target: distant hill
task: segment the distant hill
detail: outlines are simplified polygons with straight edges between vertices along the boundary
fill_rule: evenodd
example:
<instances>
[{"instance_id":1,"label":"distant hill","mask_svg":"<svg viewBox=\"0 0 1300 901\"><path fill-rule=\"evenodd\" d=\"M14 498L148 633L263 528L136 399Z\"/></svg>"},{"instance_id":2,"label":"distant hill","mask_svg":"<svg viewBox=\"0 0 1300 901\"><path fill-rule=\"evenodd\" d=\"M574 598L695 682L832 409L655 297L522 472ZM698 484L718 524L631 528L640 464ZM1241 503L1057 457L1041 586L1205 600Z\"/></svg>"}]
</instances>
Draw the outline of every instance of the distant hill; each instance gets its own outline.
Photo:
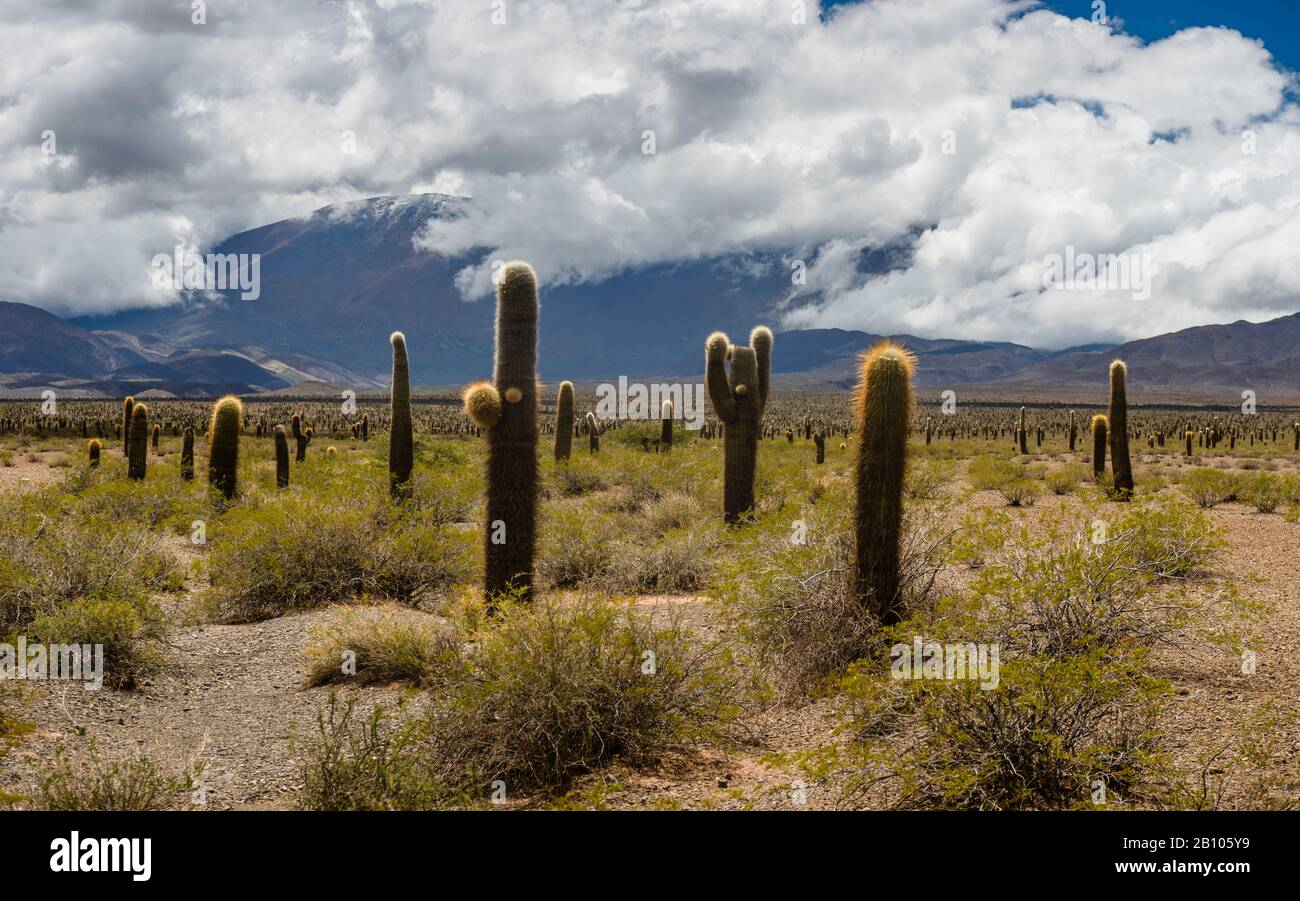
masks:
<instances>
[{"instance_id":1,"label":"distant hill","mask_svg":"<svg viewBox=\"0 0 1300 901\"><path fill-rule=\"evenodd\" d=\"M139 362L143 359L134 352L120 348L113 348L85 328L64 320L39 308L25 304L0 301L0 373L52 373L85 378L103 375L117 368Z\"/></svg>"}]
</instances>

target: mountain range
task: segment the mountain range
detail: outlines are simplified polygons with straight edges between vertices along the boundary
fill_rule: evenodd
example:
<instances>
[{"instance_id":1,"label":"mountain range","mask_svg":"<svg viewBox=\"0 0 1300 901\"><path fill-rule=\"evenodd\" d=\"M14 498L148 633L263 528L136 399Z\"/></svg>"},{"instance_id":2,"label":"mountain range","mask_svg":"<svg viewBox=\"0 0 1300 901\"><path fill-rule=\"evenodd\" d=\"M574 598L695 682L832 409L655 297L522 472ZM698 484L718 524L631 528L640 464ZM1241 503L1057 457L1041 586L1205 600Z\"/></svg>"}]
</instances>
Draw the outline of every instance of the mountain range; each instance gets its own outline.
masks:
<instances>
[{"instance_id":1,"label":"mountain range","mask_svg":"<svg viewBox=\"0 0 1300 901\"><path fill-rule=\"evenodd\" d=\"M31 305L0 301L0 395L29 395L51 385L69 393L112 396L151 392L182 396L316 392L332 385L362 391L386 387L390 362L388 335L398 329L407 335L413 382L423 386L454 386L491 374L494 305L490 299L466 301L455 288L455 273L483 256L483 250L450 257L417 249L415 242L430 219L460 217L470 200L440 194L386 196L331 207L236 234L210 250L214 253L260 255L260 295L254 300L241 299L238 290L186 293L178 304L65 321ZM595 283L543 286L539 357L542 380L591 383L618 378L700 378L704 338L718 328L742 342L754 324L775 321L790 284L781 259L749 257L647 267ZM1300 394L1300 313L1265 322L1202 326L1113 346L1093 345L1052 352L1012 343L895 336L918 356L917 383L924 388L979 386L1016 396L1104 388L1110 358L1125 358L1135 393L1216 396L1255 388L1264 402L1288 402ZM834 328L778 333L772 367L778 384L810 390L839 390L854 384L856 355L882 336ZM860 271L877 274L898 265L894 255L876 252L862 256Z\"/></svg>"}]
</instances>

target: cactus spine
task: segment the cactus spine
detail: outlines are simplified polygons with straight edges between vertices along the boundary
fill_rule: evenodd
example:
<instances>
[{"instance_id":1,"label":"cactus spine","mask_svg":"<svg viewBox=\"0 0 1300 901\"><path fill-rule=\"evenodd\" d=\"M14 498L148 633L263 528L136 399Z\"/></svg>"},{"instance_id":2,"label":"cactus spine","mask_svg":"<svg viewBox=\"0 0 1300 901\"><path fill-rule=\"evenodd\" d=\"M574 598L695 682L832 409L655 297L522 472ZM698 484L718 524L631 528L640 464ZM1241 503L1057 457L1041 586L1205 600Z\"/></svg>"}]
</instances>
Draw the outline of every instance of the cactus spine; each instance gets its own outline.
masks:
<instances>
[{"instance_id":1,"label":"cactus spine","mask_svg":"<svg viewBox=\"0 0 1300 901\"><path fill-rule=\"evenodd\" d=\"M286 488L289 484L289 472L290 468L288 442L286 433L283 425L277 425L274 430L274 436L276 467L276 482L278 488Z\"/></svg>"},{"instance_id":2,"label":"cactus spine","mask_svg":"<svg viewBox=\"0 0 1300 901\"><path fill-rule=\"evenodd\" d=\"M1100 479L1104 476L1106 456L1108 423L1106 416L1098 413L1091 418L1091 426L1093 441L1092 465L1095 479Z\"/></svg>"},{"instance_id":3,"label":"cactus spine","mask_svg":"<svg viewBox=\"0 0 1300 901\"><path fill-rule=\"evenodd\" d=\"M224 396L214 406L209 427L210 438L208 480L210 487L219 490L226 499L231 499L236 494L239 441L243 418L242 403L235 396Z\"/></svg>"},{"instance_id":4,"label":"cactus spine","mask_svg":"<svg viewBox=\"0 0 1300 901\"><path fill-rule=\"evenodd\" d=\"M390 436L388 465L390 480L390 493L395 497L401 497L408 489L413 466L413 426L410 401L408 356L404 334L395 331L390 338L392 349L392 377L390 401Z\"/></svg>"},{"instance_id":5,"label":"cactus spine","mask_svg":"<svg viewBox=\"0 0 1300 901\"><path fill-rule=\"evenodd\" d=\"M194 444L195 436L193 428L187 426L184 432L181 456L181 478L186 481L192 480L194 476Z\"/></svg>"},{"instance_id":6,"label":"cactus spine","mask_svg":"<svg viewBox=\"0 0 1300 901\"><path fill-rule=\"evenodd\" d=\"M127 396L124 401L124 409L122 426L121 430L123 443L123 453L124 457L129 457L130 447L130 430L132 422L134 399L132 396Z\"/></svg>"},{"instance_id":7,"label":"cactus spine","mask_svg":"<svg viewBox=\"0 0 1300 901\"><path fill-rule=\"evenodd\" d=\"M665 450L671 448L673 443L673 428L674 408L671 400L663 400L661 407L661 436L660 440L661 444Z\"/></svg>"},{"instance_id":8,"label":"cactus spine","mask_svg":"<svg viewBox=\"0 0 1300 901\"><path fill-rule=\"evenodd\" d=\"M558 389L556 408L556 429L554 451L554 457L558 461L570 459L574 426L574 390L571 381L562 381Z\"/></svg>"},{"instance_id":9,"label":"cactus spine","mask_svg":"<svg viewBox=\"0 0 1300 901\"><path fill-rule=\"evenodd\" d=\"M149 431L148 410L146 404L141 402L133 404L133 409L130 430L130 442L128 456L128 478L135 480L145 479L146 474L148 450Z\"/></svg>"},{"instance_id":10,"label":"cactus spine","mask_svg":"<svg viewBox=\"0 0 1300 901\"><path fill-rule=\"evenodd\" d=\"M516 260L502 267L497 289L495 366L493 381L469 385L464 394L465 412L488 436L485 548L485 595L490 602L502 592L518 591L522 598L530 597L532 589L538 474L536 449L538 438L537 353L538 335L538 284L532 267Z\"/></svg>"},{"instance_id":11,"label":"cactus spine","mask_svg":"<svg viewBox=\"0 0 1300 901\"><path fill-rule=\"evenodd\" d=\"M1108 414L1108 427L1112 474L1116 500L1131 500L1134 487L1129 451L1127 421L1127 405L1126 392L1127 372L1125 364L1120 360L1115 360L1110 367L1110 392Z\"/></svg>"},{"instance_id":12,"label":"cactus spine","mask_svg":"<svg viewBox=\"0 0 1300 901\"><path fill-rule=\"evenodd\" d=\"M887 625L901 621L900 550L904 481L913 403L912 379L915 358L902 347L887 341L862 355L860 375L855 400L858 435L857 457L855 467L856 500L855 507L855 595Z\"/></svg>"},{"instance_id":13,"label":"cactus spine","mask_svg":"<svg viewBox=\"0 0 1300 901\"><path fill-rule=\"evenodd\" d=\"M706 342L706 384L715 415L724 423L724 521L730 525L737 522L754 507L754 476L756 467L757 445L762 415L769 393L772 334L765 326L758 326L750 335L750 347L733 346L723 332L712 333ZM725 364L729 357L731 361L730 373Z\"/></svg>"}]
</instances>

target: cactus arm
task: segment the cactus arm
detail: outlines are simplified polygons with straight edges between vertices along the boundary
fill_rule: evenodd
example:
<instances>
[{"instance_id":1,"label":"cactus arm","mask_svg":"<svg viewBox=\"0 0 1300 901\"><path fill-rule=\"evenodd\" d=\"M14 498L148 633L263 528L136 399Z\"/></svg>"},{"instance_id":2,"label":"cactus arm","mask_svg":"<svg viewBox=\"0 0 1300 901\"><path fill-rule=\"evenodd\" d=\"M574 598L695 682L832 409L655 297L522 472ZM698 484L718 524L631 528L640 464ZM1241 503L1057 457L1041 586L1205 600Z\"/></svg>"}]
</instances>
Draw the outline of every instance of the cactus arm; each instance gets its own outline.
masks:
<instances>
[{"instance_id":1,"label":"cactus arm","mask_svg":"<svg viewBox=\"0 0 1300 901\"><path fill-rule=\"evenodd\" d=\"M736 409L726 371L726 358L730 343L726 335L721 332L715 332L706 340L706 369L705 374L708 393L716 415L725 423L735 421Z\"/></svg>"},{"instance_id":2,"label":"cactus arm","mask_svg":"<svg viewBox=\"0 0 1300 901\"><path fill-rule=\"evenodd\" d=\"M773 334L767 326L758 326L750 334L750 345L753 349L756 356L759 412L761 413L767 402L769 393L771 356L773 344Z\"/></svg>"}]
</instances>

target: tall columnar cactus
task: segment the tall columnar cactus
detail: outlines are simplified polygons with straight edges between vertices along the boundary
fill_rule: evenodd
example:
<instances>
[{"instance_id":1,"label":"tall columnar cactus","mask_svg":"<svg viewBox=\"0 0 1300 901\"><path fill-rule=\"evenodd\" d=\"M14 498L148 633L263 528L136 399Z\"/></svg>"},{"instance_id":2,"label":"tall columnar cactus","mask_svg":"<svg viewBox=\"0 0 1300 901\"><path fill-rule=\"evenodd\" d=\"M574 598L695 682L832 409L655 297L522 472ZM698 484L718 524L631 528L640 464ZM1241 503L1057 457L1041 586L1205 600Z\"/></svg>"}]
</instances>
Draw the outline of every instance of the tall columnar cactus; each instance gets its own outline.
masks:
<instances>
[{"instance_id":1,"label":"tall columnar cactus","mask_svg":"<svg viewBox=\"0 0 1300 901\"><path fill-rule=\"evenodd\" d=\"M825 432L823 428L815 434L814 439L816 450L816 464L823 464L825 459Z\"/></svg>"},{"instance_id":2,"label":"tall columnar cactus","mask_svg":"<svg viewBox=\"0 0 1300 901\"><path fill-rule=\"evenodd\" d=\"M308 434L302 429L302 419L301 414L296 413L291 416L291 430L296 443L295 462L304 462L306 458L306 451L309 438Z\"/></svg>"},{"instance_id":3,"label":"tall columnar cactus","mask_svg":"<svg viewBox=\"0 0 1300 901\"><path fill-rule=\"evenodd\" d=\"M192 480L194 476L194 446L195 434L193 428L187 426L182 439L181 468L180 474L182 479L186 481Z\"/></svg>"},{"instance_id":4,"label":"tall columnar cactus","mask_svg":"<svg viewBox=\"0 0 1300 901\"><path fill-rule=\"evenodd\" d=\"M235 396L226 396L217 401L213 409L209 427L210 437L208 479L210 487L219 490L226 499L231 499L236 494L239 441L243 418L242 403Z\"/></svg>"},{"instance_id":5,"label":"tall columnar cactus","mask_svg":"<svg viewBox=\"0 0 1300 901\"><path fill-rule=\"evenodd\" d=\"M502 267L497 285L497 306L494 381L471 384L464 393L465 412L488 438L485 550L485 595L489 601L504 592L517 591L521 597L530 597L532 589L538 474L537 445L538 433L537 356L538 332L538 283L531 265L516 261Z\"/></svg>"},{"instance_id":6,"label":"tall columnar cactus","mask_svg":"<svg viewBox=\"0 0 1300 901\"><path fill-rule=\"evenodd\" d=\"M1189 457L1193 456L1193 441L1194 433L1190 430L1185 431L1185 455Z\"/></svg>"},{"instance_id":7,"label":"tall columnar cactus","mask_svg":"<svg viewBox=\"0 0 1300 901\"><path fill-rule=\"evenodd\" d=\"M390 481L390 493L395 497L401 497L408 489L413 466L413 424L410 401L408 356L404 334L395 331L390 337L392 348L392 378L390 402L390 437L388 466Z\"/></svg>"},{"instance_id":8,"label":"tall columnar cactus","mask_svg":"<svg viewBox=\"0 0 1300 901\"><path fill-rule=\"evenodd\" d=\"M1098 413L1091 418L1091 426L1093 442L1092 462L1094 478L1101 479L1105 472L1108 423L1106 416Z\"/></svg>"},{"instance_id":9,"label":"tall columnar cactus","mask_svg":"<svg viewBox=\"0 0 1300 901\"><path fill-rule=\"evenodd\" d=\"M88 447L88 460L90 468L98 467L100 463L101 445L101 441L97 438L89 440Z\"/></svg>"},{"instance_id":10,"label":"tall columnar cactus","mask_svg":"<svg viewBox=\"0 0 1300 901\"><path fill-rule=\"evenodd\" d=\"M1017 433L1019 449L1020 454L1024 455L1028 454L1027 439L1026 408L1021 406L1019 416L1019 424Z\"/></svg>"},{"instance_id":11,"label":"tall columnar cactus","mask_svg":"<svg viewBox=\"0 0 1300 901\"><path fill-rule=\"evenodd\" d=\"M1077 430L1075 417L1075 413L1072 409L1069 414L1069 430L1068 434L1069 450L1072 454L1075 450L1077 438Z\"/></svg>"},{"instance_id":12,"label":"tall columnar cactus","mask_svg":"<svg viewBox=\"0 0 1300 901\"><path fill-rule=\"evenodd\" d=\"M724 425L724 521L729 524L736 523L754 507L754 478L761 419L769 394L771 352L773 343L772 332L760 325L751 332L749 347L733 346L723 332L714 332L706 341L706 384L715 415ZM729 357L731 361L730 373L725 364Z\"/></svg>"},{"instance_id":13,"label":"tall columnar cactus","mask_svg":"<svg viewBox=\"0 0 1300 901\"><path fill-rule=\"evenodd\" d=\"M593 412L589 411L586 415L585 419L589 440L589 453L594 454L598 453L600 441L600 426L598 421Z\"/></svg>"},{"instance_id":14,"label":"tall columnar cactus","mask_svg":"<svg viewBox=\"0 0 1300 901\"><path fill-rule=\"evenodd\" d=\"M152 430L151 445L154 452L157 453L159 445L161 430L160 424L154 423Z\"/></svg>"},{"instance_id":15,"label":"tall columnar cactus","mask_svg":"<svg viewBox=\"0 0 1300 901\"><path fill-rule=\"evenodd\" d=\"M278 488L285 488L289 486L290 474L289 452L287 435L283 425L277 425L274 430L274 437L276 468L276 482Z\"/></svg>"},{"instance_id":16,"label":"tall columnar cactus","mask_svg":"<svg viewBox=\"0 0 1300 901\"><path fill-rule=\"evenodd\" d=\"M562 381L558 389L556 408L556 425L554 455L557 461L568 460L571 454L574 426L574 389L571 381Z\"/></svg>"},{"instance_id":17,"label":"tall columnar cactus","mask_svg":"<svg viewBox=\"0 0 1300 901\"><path fill-rule=\"evenodd\" d=\"M664 449L668 449L672 447L673 441L673 428L674 408L671 400L663 400L661 407L661 436L660 441Z\"/></svg>"},{"instance_id":18,"label":"tall columnar cactus","mask_svg":"<svg viewBox=\"0 0 1300 901\"><path fill-rule=\"evenodd\" d=\"M1113 482L1116 499L1128 501L1132 497L1134 485L1130 460L1128 440L1126 388L1127 374L1125 363L1116 359L1110 366L1110 391L1108 415L1108 426Z\"/></svg>"},{"instance_id":19,"label":"tall columnar cactus","mask_svg":"<svg viewBox=\"0 0 1300 901\"><path fill-rule=\"evenodd\" d=\"M133 410L135 402L133 396L127 396L124 401L124 408L122 426L121 430L123 443L123 455L129 458L130 444L130 430L132 422Z\"/></svg>"},{"instance_id":20,"label":"tall columnar cactus","mask_svg":"<svg viewBox=\"0 0 1300 901\"><path fill-rule=\"evenodd\" d=\"M145 403L141 402L133 405L130 429L130 442L128 454L128 479L141 480L146 477L149 431L148 410Z\"/></svg>"},{"instance_id":21,"label":"tall columnar cactus","mask_svg":"<svg viewBox=\"0 0 1300 901\"><path fill-rule=\"evenodd\" d=\"M359 434L362 440L368 442L369 428L369 422L368 413L362 416L359 429Z\"/></svg>"},{"instance_id":22,"label":"tall columnar cactus","mask_svg":"<svg viewBox=\"0 0 1300 901\"><path fill-rule=\"evenodd\" d=\"M860 376L855 397L858 439L855 473L856 493L855 516L855 587L857 598L888 625L901 620L900 548L905 468L913 405L912 380L915 360L904 348L886 341L862 355Z\"/></svg>"}]
</instances>

